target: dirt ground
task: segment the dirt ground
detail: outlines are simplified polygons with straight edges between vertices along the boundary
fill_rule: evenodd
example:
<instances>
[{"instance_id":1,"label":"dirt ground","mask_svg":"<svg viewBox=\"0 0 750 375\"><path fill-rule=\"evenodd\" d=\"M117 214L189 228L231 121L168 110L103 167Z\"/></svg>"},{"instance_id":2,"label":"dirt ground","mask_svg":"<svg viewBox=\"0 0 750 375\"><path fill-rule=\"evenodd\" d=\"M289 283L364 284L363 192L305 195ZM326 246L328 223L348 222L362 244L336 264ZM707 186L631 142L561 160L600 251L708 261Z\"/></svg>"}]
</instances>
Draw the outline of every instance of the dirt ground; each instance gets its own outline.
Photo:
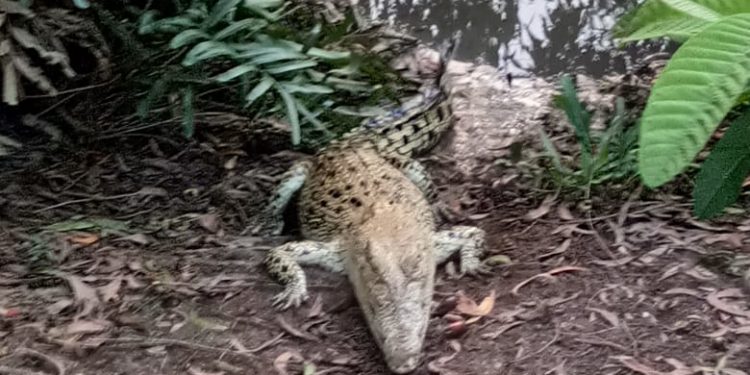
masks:
<instances>
[{"instance_id":1,"label":"dirt ground","mask_svg":"<svg viewBox=\"0 0 750 375\"><path fill-rule=\"evenodd\" d=\"M252 156L226 152L208 140L187 144L153 140L143 143L122 141L75 153L53 152L34 167L2 166L0 193L0 328L0 374L388 374L387 369L369 333L345 277L307 268L312 298L300 309L277 313L270 305L270 297L282 289L267 276L261 264L265 249L294 237L294 232L276 239L250 231L259 208L274 182L272 177L298 156L292 153ZM750 374L750 305L737 266L747 255L749 224L738 218L707 224L691 220L687 200L676 197L616 202L590 217L550 201L542 202L492 168L483 178L455 175L445 154L428 165L443 189L442 198L459 213L453 224L475 224L488 231L492 276L456 278L455 260L438 268L434 315L430 323L423 365L415 374L638 374L655 375L718 374ZM28 270L24 255L30 247L50 256L63 283L44 286L24 278Z\"/></svg>"}]
</instances>

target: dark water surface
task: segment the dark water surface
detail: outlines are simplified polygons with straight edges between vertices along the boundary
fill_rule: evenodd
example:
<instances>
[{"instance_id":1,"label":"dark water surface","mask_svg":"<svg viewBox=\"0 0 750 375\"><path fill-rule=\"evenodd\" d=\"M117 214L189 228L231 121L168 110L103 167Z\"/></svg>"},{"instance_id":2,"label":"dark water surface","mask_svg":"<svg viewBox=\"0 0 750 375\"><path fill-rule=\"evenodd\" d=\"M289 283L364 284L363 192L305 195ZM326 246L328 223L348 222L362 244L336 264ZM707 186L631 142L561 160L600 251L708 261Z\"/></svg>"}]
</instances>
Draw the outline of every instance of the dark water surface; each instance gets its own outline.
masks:
<instances>
[{"instance_id":1,"label":"dark water surface","mask_svg":"<svg viewBox=\"0 0 750 375\"><path fill-rule=\"evenodd\" d=\"M651 43L641 46L631 46L621 49L612 41L609 31L616 21L618 16L634 4L636 0L359 0L360 4L369 8L370 18L384 20L404 26L425 42L441 42L458 30L463 34L456 54L458 59L473 61L478 60L497 66L502 72L520 76L548 76L563 72L578 72L597 77L610 73L623 72L628 65L651 53L667 49L666 43Z\"/></svg>"}]
</instances>

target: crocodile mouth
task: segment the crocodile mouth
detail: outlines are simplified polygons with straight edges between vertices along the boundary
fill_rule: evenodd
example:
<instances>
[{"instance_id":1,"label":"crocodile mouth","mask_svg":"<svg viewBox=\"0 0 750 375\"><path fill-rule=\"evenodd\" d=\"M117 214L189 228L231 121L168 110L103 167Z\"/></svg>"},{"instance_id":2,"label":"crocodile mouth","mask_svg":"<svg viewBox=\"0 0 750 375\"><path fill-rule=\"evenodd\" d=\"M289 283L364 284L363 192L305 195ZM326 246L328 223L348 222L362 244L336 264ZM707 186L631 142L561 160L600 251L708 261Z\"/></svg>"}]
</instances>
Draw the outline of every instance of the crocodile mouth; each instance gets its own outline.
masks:
<instances>
[{"instance_id":1,"label":"crocodile mouth","mask_svg":"<svg viewBox=\"0 0 750 375\"><path fill-rule=\"evenodd\" d=\"M400 317L396 319L381 319L379 324L375 325L374 335L380 346L387 365L392 372L398 374L405 374L410 373L416 369L420 364L422 359L422 349L426 332L426 316L428 312L411 310L413 311L401 311Z\"/></svg>"}]
</instances>

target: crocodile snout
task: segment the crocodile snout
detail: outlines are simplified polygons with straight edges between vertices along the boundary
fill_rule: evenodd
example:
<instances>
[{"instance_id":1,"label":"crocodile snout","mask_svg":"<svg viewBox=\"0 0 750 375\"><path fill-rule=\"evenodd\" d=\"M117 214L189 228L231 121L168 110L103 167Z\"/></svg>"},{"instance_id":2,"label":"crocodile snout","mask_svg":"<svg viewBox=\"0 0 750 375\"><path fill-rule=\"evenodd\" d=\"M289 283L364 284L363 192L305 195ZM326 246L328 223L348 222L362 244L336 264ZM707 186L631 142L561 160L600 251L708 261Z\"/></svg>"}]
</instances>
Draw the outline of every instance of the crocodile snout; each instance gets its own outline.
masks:
<instances>
[{"instance_id":1,"label":"crocodile snout","mask_svg":"<svg viewBox=\"0 0 750 375\"><path fill-rule=\"evenodd\" d=\"M420 353L416 353L412 354L402 355L396 358L392 358L388 361L388 365L391 371L396 374L407 374L413 372L418 366L421 360L421 356Z\"/></svg>"}]
</instances>

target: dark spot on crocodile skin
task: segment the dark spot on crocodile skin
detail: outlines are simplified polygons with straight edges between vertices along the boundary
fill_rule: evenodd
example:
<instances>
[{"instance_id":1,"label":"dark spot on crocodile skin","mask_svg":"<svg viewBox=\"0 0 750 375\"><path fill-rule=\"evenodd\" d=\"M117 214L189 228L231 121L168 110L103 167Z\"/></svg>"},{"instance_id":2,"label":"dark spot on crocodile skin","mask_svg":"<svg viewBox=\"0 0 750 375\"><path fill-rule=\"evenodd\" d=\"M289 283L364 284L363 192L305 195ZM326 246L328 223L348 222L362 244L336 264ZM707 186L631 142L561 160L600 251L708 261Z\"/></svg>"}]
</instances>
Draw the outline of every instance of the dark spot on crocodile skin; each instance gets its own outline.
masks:
<instances>
[{"instance_id":1,"label":"dark spot on crocodile skin","mask_svg":"<svg viewBox=\"0 0 750 375\"><path fill-rule=\"evenodd\" d=\"M326 207L328 203L326 203L328 202L324 200L320 202L320 206L322 207Z\"/></svg>"},{"instance_id":2,"label":"dark spot on crocodile skin","mask_svg":"<svg viewBox=\"0 0 750 375\"><path fill-rule=\"evenodd\" d=\"M348 169L349 172L356 172L356 168L353 166L349 166Z\"/></svg>"},{"instance_id":3,"label":"dark spot on crocodile skin","mask_svg":"<svg viewBox=\"0 0 750 375\"><path fill-rule=\"evenodd\" d=\"M438 118L441 122L445 120L445 116L446 118L444 111L441 109L443 108L438 108L438 110L436 112Z\"/></svg>"},{"instance_id":4,"label":"dark spot on crocodile skin","mask_svg":"<svg viewBox=\"0 0 750 375\"><path fill-rule=\"evenodd\" d=\"M398 131L402 131L403 129L403 124L400 123L396 125L395 128Z\"/></svg>"},{"instance_id":5,"label":"dark spot on crocodile skin","mask_svg":"<svg viewBox=\"0 0 750 375\"><path fill-rule=\"evenodd\" d=\"M334 170L329 170L326 175L327 177L332 178L336 176L336 171Z\"/></svg>"},{"instance_id":6,"label":"dark spot on crocodile skin","mask_svg":"<svg viewBox=\"0 0 750 375\"><path fill-rule=\"evenodd\" d=\"M380 177L384 180L390 180L390 176L388 174L384 174Z\"/></svg>"},{"instance_id":7,"label":"dark spot on crocodile skin","mask_svg":"<svg viewBox=\"0 0 750 375\"><path fill-rule=\"evenodd\" d=\"M364 193L362 193L366 196L369 196L370 194L370 192L368 191L364 191Z\"/></svg>"},{"instance_id":8,"label":"dark spot on crocodile skin","mask_svg":"<svg viewBox=\"0 0 750 375\"><path fill-rule=\"evenodd\" d=\"M419 133L420 129L419 125L415 124L412 124L412 131L414 134Z\"/></svg>"},{"instance_id":9,"label":"dark spot on crocodile skin","mask_svg":"<svg viewBox=\"0 0 750 375\"><path fill-rule=\"evenodd\" d=\"M428 136L428 140L432 141L435 137L435 135L434 131L429 131L427 135Z\"/></svg>"},{"instance_id":10,"label":"dark spot on crocodile skin","mask_svg":"<svg viewBox=\"0 0 750 375\"><path fill-rule=\"evenodd\" d=\"M285 273L289 272L288 271L288 265L283 265L282 267L281 265L280 272Z\"/></svg>"},{"instance_id":11,"label":"dark spot on crocodile skin","mask_svg":"<svg viewBox=\"0 0 750 375\"><path fill-rule=\"evenodd\" d=\"M345 190L350 190L354 187L350 184L347 184L345 187Z\"/></svg>"},{"instance_id":12,"label":"dark spot on crocodile skin","mask_svg":"<svg viewBox=\"0 0 750 375\"><path fill-rule=\"evenodd\" d=\"M391 200L387 203L390 205L394 205L395 204L395 200Z\"/></svg>"},{"instance_id":13,"label":"dark spot on crocodile skin","mask_svg":"<svg viewBox=\"0 0 750 375\"><path fill-rule=\"evenodd\" d=\"M341 197L342 193L339 191L335 189L333 189L329 191L329 193L333 198L337 198Z\"/></svg>"},{"instance_id":14,"label":"dark spot on crocodile skin","mask_svg":"<svg viewBox=\"0 0 750 375\"><path fill-rule=\"evenodd\" d=\"M355 206L356 207L361 207L362 205L362 201L355 197L352 197L350 200L351 204Z\"/></svg>"},{"instance_id":15,"label":"dark spot on crocodile skin","mask_svg":"<svg viewBox=\"0 0 750 375\"><path fill-rule=\"evenodd\" d=\"M359 185L364 188L367 187L367 182L365 181L360 181L360 184Z\"/></svg>"},{"instance_id":16,"label":"dark spot on crocodile skin","mask_svg":"<svg viewBox=\"0 0 750 375\"><path fill-rule=\"evenodd\" d=\"M409 138L406 134L405 136L404 134L403 139L404 144L408 144L409 142Z\"/></svg>"},{"instance_id":17,"label":"dark spot on crocodile skin","mask_svg":"<svg viewBox=\"0 0 750 375\"><path fill-rule=\"evenodd\" d=\"M340 207L336 207L335 210L336 213L339 214L344 210Z\"/></svg>"}]
</instances>

